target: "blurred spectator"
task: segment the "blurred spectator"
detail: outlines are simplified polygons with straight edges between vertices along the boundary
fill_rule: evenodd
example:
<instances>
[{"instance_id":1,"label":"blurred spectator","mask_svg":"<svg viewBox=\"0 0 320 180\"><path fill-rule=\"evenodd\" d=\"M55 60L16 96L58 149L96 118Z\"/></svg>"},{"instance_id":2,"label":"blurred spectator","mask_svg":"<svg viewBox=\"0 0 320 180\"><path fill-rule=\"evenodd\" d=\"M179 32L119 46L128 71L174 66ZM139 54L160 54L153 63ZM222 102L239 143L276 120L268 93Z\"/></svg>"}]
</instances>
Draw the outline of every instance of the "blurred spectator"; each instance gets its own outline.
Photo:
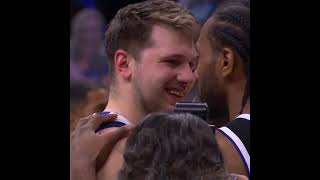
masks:
<instances>
[{"instance_id":1,"label":"blurred spectator","mask_svg":"<svg viewBox=\"0 0 320 180\"><path fill-rule=\"evenodd\" d=\"M218 0L180 0L177 2L179 2L192 12L195 17L202 23L204 23L210 16L214 10L215 6L215 2Z\"/></svg>"},{"instance_id":2,"label":"blurred spectator","mask_svg":"<svg viewBox=\"0 0 320 180\"><path fill-rule=\"evenodd\" d=\"M96 2L95 1L97 0L70 0L71 5L84 8L92 8L96 6Z\"/></svg>"},{"instance_id":3,"label":"blurred spectator","mask_svg":"<svg viewBox=\"0 0 320 180\"><path fill-rule=\"evenodd\" d=\"M108 61L104 51L103 44L104 22L103 17L99 11L95 9L83 9L76 14L73 20L71 29L72 31L70 45L70 80L83 80L96 81L105 85L109 84L108 83Z\"/></svg>"},{"instance_id":4,"label":"blurred spectator","mask_svg":"<svg viewBox=\"0 0 320 180\"><path fill-rule=\"evenodd\" d=\"M96 0L70 0L70 19L71 21L75 14L76 13L80 10L84 8L96 8Z\"/></svg>"},{"instance_id":5,"label":"blurred spectator","mask_svg":"<svg viewBox=\"0 0 320 180\"><path fill-rule=\"evenodd\" d=\"M104 109L108 101L108 90L102 87L102 85L96 84L86 81L71 81L70 84L70 130L72 131L74 128L78 120L91 114L97 112L102 112Z\"/></svg>"}]
</instances>

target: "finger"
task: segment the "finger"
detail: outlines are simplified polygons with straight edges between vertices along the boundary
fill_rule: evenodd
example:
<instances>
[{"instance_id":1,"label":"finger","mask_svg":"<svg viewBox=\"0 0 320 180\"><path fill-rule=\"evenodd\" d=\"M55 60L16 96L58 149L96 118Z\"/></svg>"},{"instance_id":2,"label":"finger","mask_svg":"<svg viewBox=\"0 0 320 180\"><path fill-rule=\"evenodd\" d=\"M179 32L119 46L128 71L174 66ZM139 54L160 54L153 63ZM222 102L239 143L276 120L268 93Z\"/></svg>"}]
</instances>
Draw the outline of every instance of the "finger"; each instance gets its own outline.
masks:
<instances>
[{"instance_id":1,"label":"finger","mask_svg":"<svg viewBox=\"0 0 320 180\"><path fill-rule=\"evenodd\" d=\"M118 127L107 127L109 128L105 128L100 130L96 132L96 135L100 136L102 134L109 133L114 130L120 128Z\"/></svg>"},{"instance_id":2,"label":"finger","mask_svg":"<svg viewBox=\"0 0 320 180\"><path fill-rule=\"evenodd\" d=\"M117 128L108 128L108 131L103 131L97 136L99 136L106 141L103 142L110 143L116 143L118 140L128 136L130 132L133 128L133 126L131 125L127 125Z\"/></svg>"},{"instance_id":3,"label":"finger","mask_svg":"<svg viewBox=\"0 0 320 180\"><path fill-rule=\"evenodd\" d=\"M106 115L95 115L95 117L90 120L88 124L91 127L89 128L95 131L102 123L109 121L115 120L117 118L117 114L107 114L109 115L104 116Z\"/></svg>"},{"instance_id":4,"label":"finger","mask_svg":"<svg viewBox=\"0 0 320 180\"><path fill-rule=\"evenodd\" d=\"M93 113L92 115L90 115L80 119L76 125L76 128L75 129L81 126L82 126L88 122L94 115Z\"/></svg>"},{"instance_id":5,"label":"finger","mask_svg":"<svg viewBox=\"0 0 320 180\"><path fill-rule=\"evenodd\" d=\"M103 138L105 143L96 160L96 170L98 171L104 164L104 163L109 156L110 153L115 145L119 140L128 136L133 126L129 125L126 125L119 128L111 129L113 130L100 134L101 138Z\"/></svg>"}]
</instances>

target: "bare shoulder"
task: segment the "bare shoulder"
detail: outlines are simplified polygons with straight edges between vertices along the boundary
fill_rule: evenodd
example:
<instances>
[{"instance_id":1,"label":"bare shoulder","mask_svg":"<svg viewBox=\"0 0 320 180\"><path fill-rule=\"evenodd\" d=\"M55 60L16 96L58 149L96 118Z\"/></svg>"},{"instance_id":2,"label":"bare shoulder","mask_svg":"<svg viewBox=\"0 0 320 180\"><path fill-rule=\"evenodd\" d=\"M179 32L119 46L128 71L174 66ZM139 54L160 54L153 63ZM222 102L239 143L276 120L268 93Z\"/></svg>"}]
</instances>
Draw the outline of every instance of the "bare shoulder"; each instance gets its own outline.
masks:
<instances>
[{"instance_id":1,"label":"bare shoulder","mask_svg":"<svg viewBox=\"0 0 320 180\"><path fill-rule=\"evenodd\" d=\"M124 138L118 141L114 148L115 151L118 151L116 152L120 154L123 155L125 147L127 141L127 137Z\"/></svg>"},{"instance_id":2,"label":"bare shoulder","mask_svg":"<svg viewBox=\"0 0 320 180\"><path fill-rule=\"evenodd\" d=\"M124 139L119 140L115 146L114 147L108 158L103 166L99 171L97 175L97 179L100 180L117 180L118 178L118 173L122 165L123 161L123 154L127 138L122 138Z\"/></svg>"},{"instance_id":3,"label":"bare shoulder","mask_svg":"<svg viewBox=\"0 0 320 180\"><path fill-rule=\"evenodd\" d=\"M238 174L246 175L246 172L245 167L240 156L240 155L230 140L223 134L219 131L216 131L216 136L215 136L220 149L222 153L226 168L229 171L227 172Z\"/></svg>"}]
</instances>

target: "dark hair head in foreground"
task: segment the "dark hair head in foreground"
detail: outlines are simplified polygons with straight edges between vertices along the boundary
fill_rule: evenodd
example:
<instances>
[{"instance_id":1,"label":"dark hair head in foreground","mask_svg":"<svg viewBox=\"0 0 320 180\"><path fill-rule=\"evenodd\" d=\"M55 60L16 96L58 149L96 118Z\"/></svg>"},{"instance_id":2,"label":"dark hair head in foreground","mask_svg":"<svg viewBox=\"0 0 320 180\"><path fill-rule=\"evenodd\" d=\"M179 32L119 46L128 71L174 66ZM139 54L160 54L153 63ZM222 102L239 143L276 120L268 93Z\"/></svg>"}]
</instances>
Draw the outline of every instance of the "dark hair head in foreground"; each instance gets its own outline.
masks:
<instances>
[{"instance_id":1,"label":"dark hair head in foreground","mask_svg":"<svg viewBox=\"0 0 320 180\"><path fill-rule=\"evenodd\" d=\"M214 179L221 180L230 178L225 170L222 156L211 128L202 120L194 115L183 113L159 113L148 115L133 131L127 141L124 156L124 163L122 168L119 173L119 180L174 180L210 180Z\"/></svg>"}]
</instances>

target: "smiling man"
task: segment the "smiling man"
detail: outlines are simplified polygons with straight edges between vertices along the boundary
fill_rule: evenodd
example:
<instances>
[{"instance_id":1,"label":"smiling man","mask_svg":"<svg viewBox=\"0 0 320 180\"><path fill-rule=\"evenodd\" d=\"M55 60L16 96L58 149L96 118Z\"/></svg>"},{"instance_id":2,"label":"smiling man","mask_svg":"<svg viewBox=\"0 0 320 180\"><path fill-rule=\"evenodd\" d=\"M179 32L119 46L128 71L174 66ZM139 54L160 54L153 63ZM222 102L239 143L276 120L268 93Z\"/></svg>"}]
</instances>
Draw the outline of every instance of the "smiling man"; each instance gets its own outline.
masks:
<instances>
[{"instance_id":1,"label":"smiling man","mask_svg":"<svg viewBox=\"0 0 320 180\"><path fill-rule=\"evenodd\" d=\"M127 119L129 123L135 124L148 113L162 111L173 111L176 102L182 99L190 90L193 84L195 78L194 71L196 67L198 54L195 48L195 41L199 33L200 27L195 18L185 9L174 2L170 1L151 0L145 2L129 5L119 10L110 24L106 34L106 50L110 60L111 68L111 80L109 102L105 110L108 112L114 112L122 115Z\"/></svg>"},{"instance_id":2,"label":"smiling man","mask_svg":"<svg viewBox=\"0 0 320 180\"><path fill-rule=\"evenodd\" d=\"M173 1L159 0L152 0L129 5L119 10L110 24L106 34L106 48L108 57L111 60L110 65L111 80L109 102L103 114L118 114L118 119L114 122L109 122L100 127L101 131L111 131L114 127L118 127L127 124L137 124L146 115L153 112L169 112L174 110L176 102L180 101L190 90L194 84L195 76L194 72L197 65L198 55L195 46L195 42L199 34L200 26L190 12ZM125 140L122 140L117 144L99 173L99 179L116 179L123 160L122 157Z\"/></svg>"}]
</instances>

